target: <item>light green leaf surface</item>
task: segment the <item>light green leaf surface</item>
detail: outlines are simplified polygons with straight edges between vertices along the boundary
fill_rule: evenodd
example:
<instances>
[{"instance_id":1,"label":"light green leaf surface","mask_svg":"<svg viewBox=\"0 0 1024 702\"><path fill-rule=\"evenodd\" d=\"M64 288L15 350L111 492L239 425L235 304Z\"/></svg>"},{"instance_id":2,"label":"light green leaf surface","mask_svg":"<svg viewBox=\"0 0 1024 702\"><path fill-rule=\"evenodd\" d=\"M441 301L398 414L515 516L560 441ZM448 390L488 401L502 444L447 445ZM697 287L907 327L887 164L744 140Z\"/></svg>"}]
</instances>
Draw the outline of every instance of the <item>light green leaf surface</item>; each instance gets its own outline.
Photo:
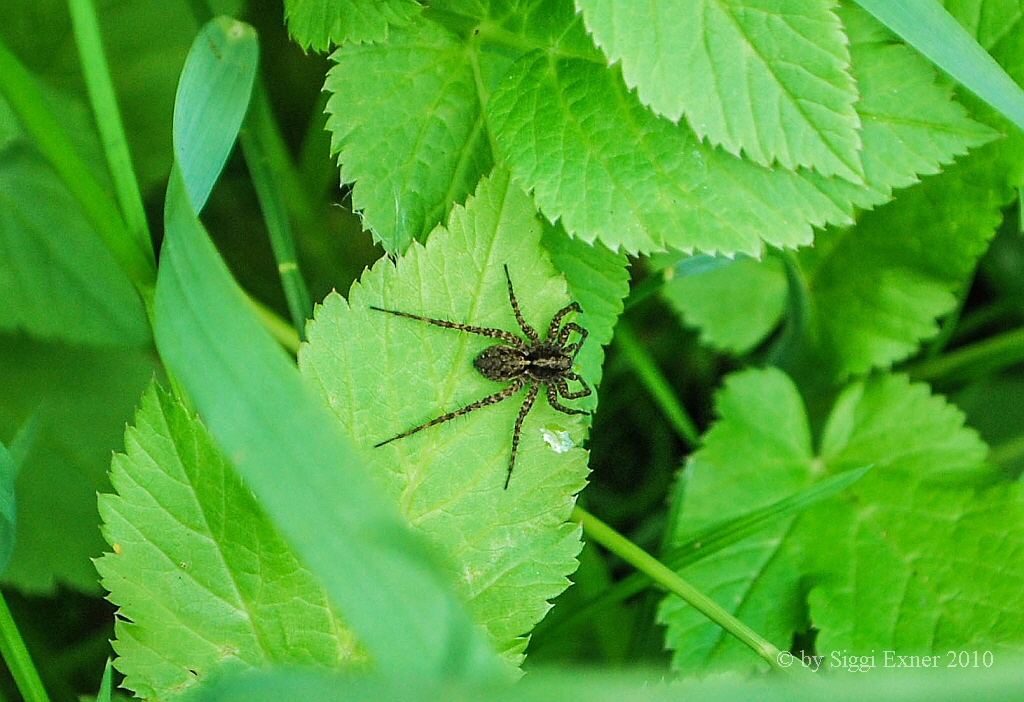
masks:
<instances>
[{"instance_id":1,"label":"light green leaf surface","mask_svg":"<svg viewBox=\"0 0 1024 702\"><path fill-rule=\"evenodd\" d=\"M777 326L785 311L787 295L786 279L782 264L777 258L768 257L760 261L750 258L722 261L720 265L711 266L685 274L674 275L665 282L660 293L680 315L684 322L699 329L702 342L712 347L735 353L745 353L762 341Z\"/></svg>"},{"instance_id":2,"label":"light green leaf surface","mask_svg":"<svg viewBox=\"0 0 1024 702\"><path fill-rule=\"evenodd\" d=\"M15 549L2 583L30 593L52 594L57 586L98 594L97 575L90 559L101 555L104 546L96 506L96 493L110 489L107 474L112 452L121 449L124 429L147 382L153 377L154 363L148 352L111 348L72 347L35 341L23 336L2 335L0 343L0 440L9 441L30 421L36 422L35 437L28 445L15 485L18 510Z\"/></svg>"},{"instance_id":3,"label":"light green leaf surface","mask_svg":"<svg viewBox=\"0 0 1024 702\"><path fill-rule=\"evenodd\" d=\"M850 59L845 35L834 11L835 0L787 0L783 2L758 0L661 3L639 6L626 0L579 0L586 24L611 62L621 61L626 86L637 89L640 101L676 123L683 115L697 137L766 166L776 163L788 169L804 167L859 182L863 175L860 159L859 117L853 106L859 95L849 69Z\"/></svg>"},{"instance_id":4,"label":"light green leaf surface","mask_svg":"<svg viewBox=\"0 0 1024 702\"><path fill-rule=\"evenodd\" d=\"M411 29L392 31L388 43L340 47L331 57L335 64L327 76L325 90L330 91L327 128L332 132L332 151L338 153L342 183L354 182L353 207L361 212L368 227L389 252L403 252L414 238L422 238L445 217L453 202L462 202L492 165L492 159L483 126L472 51L450 33L430 22L421 22Z\"/></svg>"},{"instance_id":5,"label":"light green leaf surface","mask_svg":"<svg viewBox=\"0 0 1024 702\"><path fill-rule=\"evenodd\" d=\"M111 480L116 493L99 497L104 535L114 550L95 562L112 602L119 606L115 647L127 687L145 698L166 698L222 671L272 664L338 666L354 657L354 641L330 606L323 588L298 560L208 436L203 426L162 390L151 385L125 438L126 453L113 458Z\"/></svg>"},{"instance_id":6,"label":"light green leaf surface","mask_svg":"<svg viewBox=\"0 0 1024 702\"><path fill-rule=\"evenodd\" d=\"M378 448L373 445L414 426L502 389L502 385L484 378L472 366L473 357L496 341L372 310L371 305L480 326L517 331L502 266L507 264L526 321L545 334L550 318L569 301L565 279L558 276L541 247L541 225L527 196L501 172L482 183L465 207L455 209L447 228L434 231L425 247L414 244L396 266L383 260L352 287L347 301L332 293L318 310L300 354L301 371L321 391L344 429L411 524L449 557L454 577L476 620L487 628L493 643L513 663L521 662L529 631L551 606L546 602L565 589L581 546L579 526L566 522L586 475L585 418L558 413L540 396L524 423L515 467L508 490L503 489L509 461L511 432L525 393ZM591 275L573 274L579 289L590 289L603 298L619 287L614 276L606 283L596 269ZM542 438L543 429L567 432L577 447L558 454ZM607 306L579 316L581 325L609 326ZM593 384L596 368L580 361L581 375Z\"/></svg>"},{"instance_id":7,"label":"light green leaf surface","mask_svg":"<svg viewBox=\"0 0 1024 702\"><path fill-rule=\"evenodd\" d=\"M708 433L704 446L691 459L674 538L680 543L710 524L755 510L825 477L872 463L875 468L840 495L818 504L790 522L757 535L683 571L684 576L778 646L789 647L794 634L815 626L817 652L863 654L890 649L904 655L970 648L1021 647L1024 628L1023 504L1017 485L994 482L995 474L983 465L986 448L973 431L963 428L963 415L920 384L912 386L903 376L885 376L850 385L836 402L815 452L800 398L792 381L775 369L732 375L718 397L719 420ZM670 597L661 606L659 617L666 625L676 667L686 670L756 665L753 655Z\"/></svg>"},{"instance_id":8,"label":"light green leaf surface","mask_svg":"<svg viewBox=\"0 0 1024 702\"><path fill-rule=\"evenodd\" d=\"M333 45L382 41L388 36L389 28L405 25L420 12L420 6L413 0L331 0L285 0L285 17L290 35L303 49L324 52Z\"/></svg>"},{"instance_id":9,"label":"light green leaf surface","mask_svg":"<svg viewBox=\"0 0 1024 702\"><path fill-rule=\"evenodd\" d=\"M970 121L963 110L949 102L948 91L933 86L931 69L910 51L879 41L867 15L850 11L850 24L854 28L853 71L860 85L864 151L862 158L868 189L857 188L843 180L804 171L769 170L701 144L689 129L650 114L612 71L581 59L528 55L513 66L487 106L498 152L521 182L532 188L542 210L551 218L560 217L568 230L587 241L599 238L607 245L633 251L650 251L670 246L684 250L760 253L762 241L787 248L810 241L810 225L848 222L853 206L869 207L883 200L892 188L910 185L919 173L935 172L941 163L992 136L990 131ZM912 88L913 99L893 99L894 92Z\"/></svg>"}]
</instances>

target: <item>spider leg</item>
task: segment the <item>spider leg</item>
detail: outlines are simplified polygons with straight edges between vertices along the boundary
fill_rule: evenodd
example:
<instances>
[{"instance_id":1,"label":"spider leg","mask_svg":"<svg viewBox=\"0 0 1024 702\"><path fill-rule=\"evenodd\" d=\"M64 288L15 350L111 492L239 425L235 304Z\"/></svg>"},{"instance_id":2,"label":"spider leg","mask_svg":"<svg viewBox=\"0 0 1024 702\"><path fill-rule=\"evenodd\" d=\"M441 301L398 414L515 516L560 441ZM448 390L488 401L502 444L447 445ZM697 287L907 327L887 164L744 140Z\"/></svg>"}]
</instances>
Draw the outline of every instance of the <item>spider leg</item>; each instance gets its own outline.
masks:
<instances>
[{"instance_id":1,"label":"spider leg","mask_svg":"<svg viewBox=\"0 0 1024 702\"><path fill-rule=\"evenodd\" d=\"M574 373L566 373L563 377L558 379L557 383L559 395L565 399L575 399L590 396L592 391L588 384L579 376ZM573 380L580 383L582 389L575 391L570 391L568 385L568 380Z\"/></svg>"},{"instance_id":2,"label":"spider leg","mask_svg":"<svg viewBox=\"0 0 1024 702\"><path fill-rule=\"evenodd\" d=\"M523 378L516 378L507 386L501 390L480 400L426 422L420 425L374 445L377 448L396 440L407 437L422 430L448 421L483 407L495 404L509 397L522 388L524 384Z\"/></svg>"},{"instance_id":3,"label":"spider leg","mask_svg":"<svg viewBox=\"0 0 1024 702\"><path fill-rule=\"evenodd\" d=\"M590 412L567 407L561 404L558 398L558 392L555 384L548 383L546 386L547 399L552 408L563 413L572 415L576 414L581 415L586 415ZM564 385L564 381L559 381L558 386Z\"/></svg>"},{"instance_id":4,"label":"spider leg","mask_svg":"<svg viewBox=\"0 0 1024 702\"><path fill-rule=\"evenodd\" d=\"M424 322L440 327L462 331L501 340L517 348L523 348L523 340L510 332L500 329L480 327L452 322L445 320L421 316L399 311L382 308L370 305L370 309Z\"/></svg>"},{"instance_id":5,"label":"spider leg","mask_svg":"<svg viewBox=\"0 0 1024 702\"><path fill-rule=\"evenodd\" d=\"M571 312L582 313L582 309L577 302L573 302L568 305L557 312L550 322L547 334L547 339L551 340L555 339L555 335L563 318ZM565 329L574 329L581 332L585 331L578 325L574 323L569 323L558 336L558 341L559 345L564 345L568 338L569 333Z\"/></svg>"},{"instance_id":6,"label":"spider leg","mask_svg":"<svg viewBox=\"0 0 1024 702\"><path fill-rule=\"evenodd\" d=\"M515 463L522 425L525 418L531 409L538 393L539 385L535 383L530 385L530 388L525 398L515 422L511 445L511 453L509 466L504 487L507 490Z\"/></svg>"},{"instance_id":7,"label":"spider leg","mask_svg":"<svg viewBox=\"0 0 1024 702\"><path fill-rule=\"evenodd\" d=\"M538 343L540 340L538 334L534 328L527 324L521 312L513 290L513 286L508 269L507 264L504 264L504 270L507 282L510 303L514 314L519 325L526 336L534 343Z\"/></svg>"},{"instance_id":8,"label":"spider leg","mask_svg":"<svg viewBox=\"0 0 1024 702\"><path fill-rule=\"evenodd\" d=\"M557 344L564 347L566 354L574 354L582 346L588 335L588 331L581 326L573 322L569 322L563 327L558 336L557 340ZM565 344L573 331L579 333L580 337L577 341L570 344Z\"/></svg>"}]
</instances>

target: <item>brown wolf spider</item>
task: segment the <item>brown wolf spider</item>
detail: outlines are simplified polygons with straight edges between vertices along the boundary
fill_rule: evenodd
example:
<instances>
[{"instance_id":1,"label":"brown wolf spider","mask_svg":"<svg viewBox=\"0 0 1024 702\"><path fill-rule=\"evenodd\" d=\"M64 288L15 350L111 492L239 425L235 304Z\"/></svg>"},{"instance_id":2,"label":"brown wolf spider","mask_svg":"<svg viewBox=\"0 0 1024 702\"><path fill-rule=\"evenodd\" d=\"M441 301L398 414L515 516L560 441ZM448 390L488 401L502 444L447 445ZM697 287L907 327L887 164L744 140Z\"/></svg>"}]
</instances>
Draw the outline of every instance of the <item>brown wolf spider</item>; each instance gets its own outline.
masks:
<instances>
[{"instance_id":1,"label":"brown wolf spider","mask_svg":"<svg viewBox=\"0 0 1024 702\"><path fill-rule=\"evenodd\" d=\"M506 330L474 326L371 306L375 310L432 324L440 327L467 332L503 341L485 349L473 360L473 365L485 378L498 382L510 382L505 388L461 408L442 415L379 443L375 447L406 437L432 426L443 423L473 411L506 400L527 385L528 390L515 422L512 437L510 461L503 489L508 488L515 462L523 422L535 402L540 386L545 386L547 400L551 407L566 414L590 414L586 411L565 407L558 399L576 399L591 395L591 388L572 368L576 356L588 335L587 330L574 322L569 322L560 328L563 318L571 312L583 313L578 303L574 301L557 312L550 322L545 340L541 340L537 331L526 322L521 313L506 263L504 268L511 308L526 340ZM573 392L569 389L568 381L577 381L582 388ZM579 334L578 342L566 343L573 331Z\"/></svg>"}]
</instances>

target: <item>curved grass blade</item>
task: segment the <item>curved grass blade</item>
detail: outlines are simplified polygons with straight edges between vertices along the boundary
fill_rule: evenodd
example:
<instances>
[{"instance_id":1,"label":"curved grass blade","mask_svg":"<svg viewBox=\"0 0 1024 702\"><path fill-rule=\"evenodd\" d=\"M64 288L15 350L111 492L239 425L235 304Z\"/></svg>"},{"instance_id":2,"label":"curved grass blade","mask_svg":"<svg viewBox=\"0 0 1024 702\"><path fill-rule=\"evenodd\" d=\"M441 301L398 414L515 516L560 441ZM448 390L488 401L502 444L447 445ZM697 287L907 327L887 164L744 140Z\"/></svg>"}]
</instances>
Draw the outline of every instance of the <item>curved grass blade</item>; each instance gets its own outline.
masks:
<instances>
[{"instance_id":1,"label":"curved grass blade","mask_svg":"<svg viewBox=\"0 0 1024 702\"><path fill-rule=\"evenodd\" d=\"M263 329L196 217L195 204L203 202L230 149L240 121L204 113L220 102L214 97L247 81L250 87L255 70L255 35L247 25L219 18L207 25L197 40L183 74L176 111L175 154L196 161L172 172L165 208L165 236L155 302L155 337L162 358L202 416L208 428L292 547L321 581L380 670L387 677L478 679L495 676L496 661L453 592L428 548L407 527L354 456L322 404L308 392L291 360ZM221 70L220 59L247 72L247 77ZM213 54L192 61L197 52Z\"/></svg>"}]
</instances>

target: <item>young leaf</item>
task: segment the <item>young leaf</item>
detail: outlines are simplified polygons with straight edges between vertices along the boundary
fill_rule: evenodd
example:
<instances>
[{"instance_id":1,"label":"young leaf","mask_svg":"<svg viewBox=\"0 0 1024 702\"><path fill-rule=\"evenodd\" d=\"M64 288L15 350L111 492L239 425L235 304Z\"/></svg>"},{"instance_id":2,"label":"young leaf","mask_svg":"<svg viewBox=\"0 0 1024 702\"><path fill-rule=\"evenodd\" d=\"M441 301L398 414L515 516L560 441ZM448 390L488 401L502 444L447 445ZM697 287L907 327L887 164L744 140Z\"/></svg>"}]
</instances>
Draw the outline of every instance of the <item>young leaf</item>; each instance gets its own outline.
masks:
<instances>
[{"instance_id":1,"label":"young leaf","mask_svg":"<svg viewBox=\"0 0 1024 702\"><path fill-rule=\"evenodd\" d=\"M99 508L104 521L103 534L114 550L96 561L96 566L120 616L116 621L117 668L125 674L125 686L144 698L167 698L211 676L229 670L270 664L318 665L332 668L362 657L354 653L354 637L343 628L322 587L288 547L199 422L154 383L144 395L134 424L125 435L126 454L114 456L110 475L116 494L100 495Z\"/></svg>"},{"instance_id":2,"label":"young leaf","mask_svg":"<svg viewBox=\"0 0 1024 702\"><path fill-rule=\"evenodd\" d=\"M967 428L959 411L900 376L884 376L851 385L836 403L824 429L819 453L813 454L805 414L793 383L777 369L734 374L718 397L721 418L708 434L704 446L692 459L675 535L680 541L709 524L756 509L823 477L872 463L875 468L841 494L814 506L787 524L731 547L685 571L686 577L779 646L788 646L795 633L817 628L816 652L846 651L853 655L889 648L904 656L968 647L1020 646L1024 598L1016 585L1024 574L1023 504L1018 486L994 482L994 474L983 466L986 446ZM658 617L668 625L675 666L683 669L752 665L752 656L671 598L664 600Z\"/></svg>"},{"instance_id":3,"label":"young leaf","mask_svg":"<svg viewBox=\"0 0 1024 702\"><path fill-rule=\"evenodd\" d=\"M510 458L510 436L525 393L378 448L374 445L435 417L495 393L504 386L478 374L471 362L478 353L499 341L369 309L371 305L434 318L508 330L521 336L511 309L503 268L506 264L525 320L545 335L552 316L569 302L564 279L557 277L541 246L541 229L530 200L501 172L484 181L465 207L455 209L447 228L435 230L425 247L414 244L396 266L382 260L352 287L347 301L332 293L318 310L299 355L302 373L320 389L364 462L371 465L410 523L446 554L475 620L486 627L494 644L512 662L520 662L529 631L551 606L546 603L565 588L580 548L579 528L566 522L586 473L586 452L577 446L584 439L585 419L551 409L542 392L524 422L515 467L507 490L503 489ZM544 442L543 431L564 432L575 447L562 454ZM596 369L580 363L579 373L592 385ZM588 328L590 312L570 318ZM604 284L596 275L586 282L596 290Z\"/></svg>"},{"instance_id":4,"label":"young leaf","mask_svg":"<svg viewBox=\"0 0 1024 702\"><path fill-rule=\"evenodd\" d=\"M860 182L863 175L860 159L859 119L854 104L859 94L849 70L850 60L846 37L833 10L834 0L723 3L711 2L661 3L640 7L621 0L580 0L586 23L611 62L621 61L626 86L637 89L640 100L656 112L676 122L684 115L697 137L766 166L776 163L791 170L802 167Z\"/></svg>"}]
</instances>

